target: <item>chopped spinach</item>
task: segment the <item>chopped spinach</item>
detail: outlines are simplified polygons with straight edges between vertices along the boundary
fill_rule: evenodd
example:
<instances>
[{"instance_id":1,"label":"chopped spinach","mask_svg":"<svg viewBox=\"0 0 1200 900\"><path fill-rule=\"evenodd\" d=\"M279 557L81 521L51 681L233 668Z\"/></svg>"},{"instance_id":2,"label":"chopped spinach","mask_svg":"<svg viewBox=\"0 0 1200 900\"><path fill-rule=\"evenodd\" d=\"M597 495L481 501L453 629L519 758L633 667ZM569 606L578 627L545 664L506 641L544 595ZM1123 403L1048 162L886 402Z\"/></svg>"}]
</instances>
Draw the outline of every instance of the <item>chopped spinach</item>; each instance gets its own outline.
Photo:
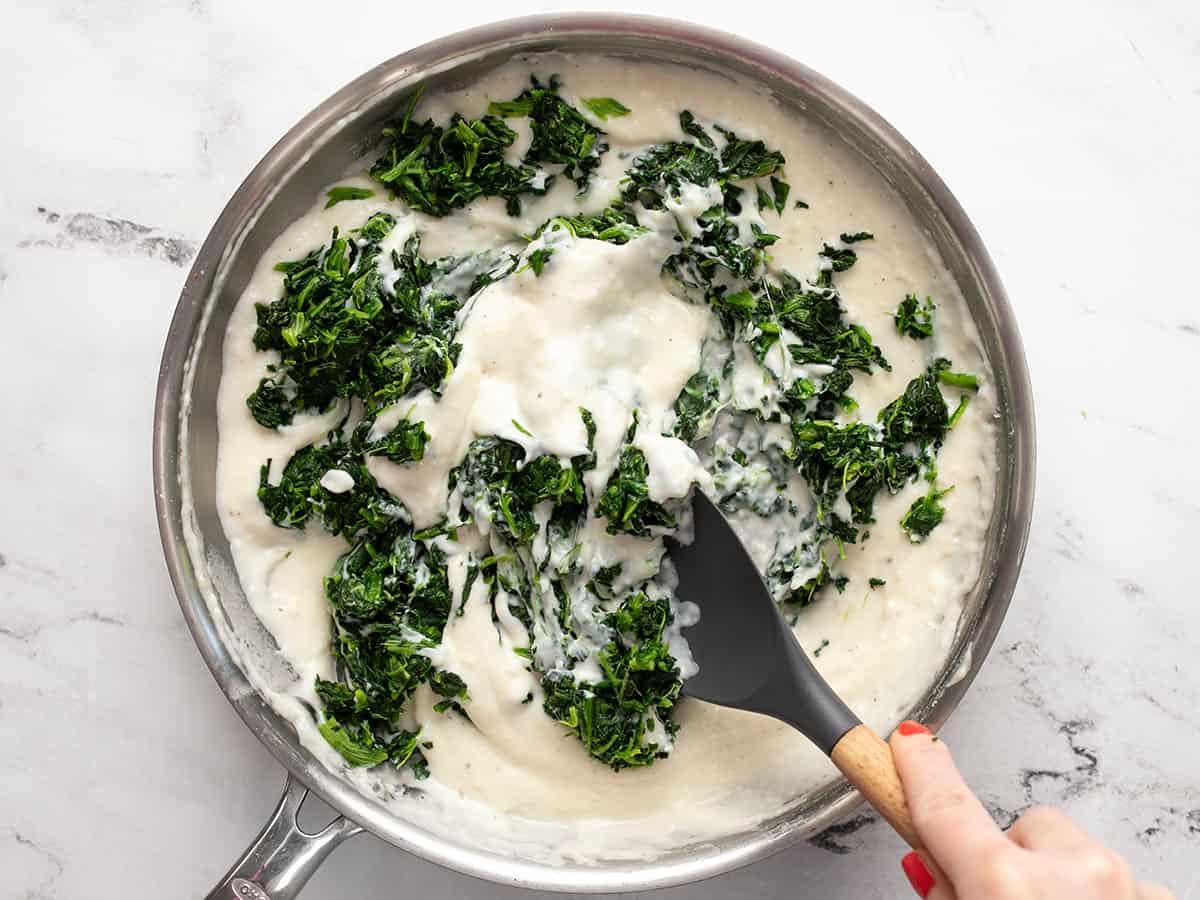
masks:
<instances>
[{"instance_id":1,"label":"chopped spinach","mask_svg":"<svg viewBox=\"0 0 1200 900\"><path fill-rule=\"evenodd\" d=\"M265 512L278 527L303 530L310 517L316 516L324 529L335 535L343 535L350 539L362 532L391 526L403 513L393 498L379 486L362 460L361 451L342 441L335 432L327 443L307 446L296 452L285 464L278 484L270 484L271 459L261 466L258 496ZM339 471L350 477L354 486L343 492L330 491L322 482L328 472Z\"/></svg>"},{"instance_id":2,"label":"chopped spinach","mask_svg":"<svg viewBox=\"0 0 1200 900\"><path fill-rule=\"evenodd\" d=\"M720 379L712 374L701 371L691 376L673 405L676 414L675 435L686 442L691 443L711 426L712 421L718 409L720 400Z\"/></svg>"},{"instance_id":3,"label":"chopped spinach","mask_svg":"<svg viewBox=\"0 0 1200 900\"><path fill-rule=\"evenodd\" d=\"M818 254L828 260L833 272L844 272L853 266L857 260L857 253L849 248L836 248L826 243Z\"/></svg>"},{"instance_id":4,"label":"chopped spinach","mask_svg":"<svg viewBox=\"0 0 1200 900\"><path fill-rule=\"evenodd\" d=\"M765 177L780 171L785 163L783 155L779 151L768 149L762 140L745 140L740 138L731 130L717 126L717 131L726 139L720 155L722 173L726 179L744 179Z\"/></svg>"},{"instance_id":5,"label":"chopped spinach","mask_svg":"<svg viewBox=\"0 0 1200 900\"><path fill-rule=\"evenodd\" d=\"M597 683L580 684L567 673L550 673L542 681L545 711L577 735L592 756L616 769L645 766L667 755L667 743L677 729L669 714L678 698L681 686L678 667L668 648L663 634L673 618L668 600L638 592L624 599L619 608L604 619L615 638L600 651L599 662L604 677ZM654 734L661 727L662 737Z\"/></svg>"},{"instance_id":6,"label":"chopped spinach","mask_svg":"<svg viewBox=\"0 0 1200 900\"><path fill-rule=\"evenodd\" d=\"M511 101L491 104L488 112L493 116L529 118L533 138L525 159L525 163L546 163L562 165L562 174L574 180L580 192L586 191L590 176L599 165L602 156L609 148L603 140L604 132L593 125L577 110L559 96L560 81L553 75L545 86L536 77L532 78L532 86Z\"/></svg>"},{"instance_id":7,"label":"chopped spinach","mask_svg":"<svg viewBox=\"0 0 1200 900\"><path fill-rule=\"evenodd\" d=\"M933 314L935 307L931 299L927 297L923 304L919 300L915 294L907 294L896 310L894 316L894 321L898 333L918 340L928 338L933 335Z\"/></svg>"},{"instance_id":8,"label":"chopped spinach","mask_svg":"<svg viewBox=\"0 0 1200 900\"><path fill-rule=\"evenodd\" d=\"M757 187L758 205L759 210L772 209L781 215L786 207L788 196L790 192L790 185L772 174L770 178L771 192L769 193L761 186Z\"/></svg>"},{"instance_id":9,"label":"chopped spinach","mask_svg":"<svg viewBox=\"0 0 1200 900\"><path fill-rule=\"evenodd\" d=\"M481 197L504 198L509 214L519 214L521 195L545 193L551 187L549 179L537 180L534 168L528 165L513 166L505 160L505 151L516 140L516 133L495 115L486 115L477 119L467 119L456 113L444 128L429 119L419 123L412 118L421 93L413 92L402 117L383 130L387 147L368 173L412 208L434 216L443 216Z\"/></svg>"},{"instance_id":10,"label":"chopped spinach","mask_svg":"<svg viewBox=\"0 0 1200 900\"><path fill-rule=\"evenodd\" d=\"M636 217L626 208L618 203L605 208L601 213L593 215L559 216L547 221L534 233L533 238L539 237L548 230L557 227L563 228L574 237L604 241L619 245L623 245L634 238L647 233L647 229L638 225Z\"/></svg>"},{"instance_id":11,"label":"chopped spinach","mask_svg":"<svg viewBox=\"0 0 1200 900\"><path fill-rule=\"evenodd\" d=\"M913 543L918 543L927 538L934 528L942 522L945 514L945 509L939 500L953 490L953 486L941 490L931 487L926 494L914 501L899 523Z\"/></svg>"},{"instance_id":12,"label":"chopped spinach","mask_svg":"<svg viewBox=\"0 0 1200 900\"><path fill-rule=\"evenodd\" d=\"M469 512L482 511L491 517L496 527L517 544L531 543L539 528L534 508L544 501L552 501L558 521L577 520L586 510L586 497L582 480L583 463L565 463L554 455L543 455L527 461L525 449L514 442L492 436L473 440L463 463L451 473L451 484L458 487Z\"/></svg>"},{"instance_id":13,"label":"chopped spinach","mask_svg":"<svg viewBox=\"0 0 1200 900\"><path fill-rule=\"evenodd\" d=\"M969 404L969 397L965 395L960 397L958 405L948 420L948 428L953 428L961 418L965 412Z\"/></svg>"},{"instance_id":14,"label":"chopped spinach","mask_svg":"<svg viewBox=\"0 0 1200 900\"><path fill-rule=\"evenodd\" d=\"M608 519L607 531L611 534L625 533L637 536L649 536L652 528L670 529L676 524L675 517L662 504L651 499L647 482L649 469L644 452L633 444L638 424L637 411L625 436L625 443L617 463L596 506L597 514Z\"/></svg>"},{"instance_id":15,"label":"chopped spinach","mask_svg":"<svg viewBox=\"0 0 1200 900\"><path fill-rule=\"evenodd\" d=\"M948 360L940 359L935 361L934 368L938 381L944 384L964 390L977 391L980 384L978 376L972 374L949 371L950 364Z\"/></svg>"},{"instance_id":16,"label":"chopped spinach","mask_svg":"<svg viewBox=\"0 0 1200 900\"><path fill-rule=\"evenodd\" d=\"M327 202L324 208L329 208L343 201L366 199L374 196L374 191L370 189L351 186L335 186L326 192Z\"/></svg>"},{"instance_id":17,"label":"chopped spinach","mask_svg":"<svg viewBox=\"0 0 1200 900\"><path fill-rule=\"evenodd\" d=\"M582 98L581 102L594 115L603 120L629 115L632 111L619 101L609 97L594 97L592 98Z\"/></svg>"},{"instance_id":18,"label":"chopped spinach","mask_svg":"<svg viewBox=\"0 0 1200 900\"><path fill-rule=\"evenodd\" d=\"M274 350L281 356L272 379L261 383L249 403L257 421L269 428L290 422L295 413L324 410L337 399L350 396L365 348L377 342L388 312L377 268L378 244L369 242L362 245L334 230L330 243L295 261L279 263L275 268L284 274L283 296L269 304L256 304L257 326L253 339L256 350Z\"/></svg>"},{"instance_id":19,"label":"chopped spinach","mask_svg":"<svg viewBox=\"0 0 1200 900\"><path fill-rule=\"evenodd\" d=\"M535 276L540 276L546 264L554 253L554 248L542 247L534 250L527 256L527 263L530 269L534 272Z\"/></svg>"},{"instance_id":20,"label":"chopped spinach","mask_svg":"<svg viewBox=\"0 0 1200 900\"><path fill-rule=\"evenodd\" d=\"M715 150L715 143L712 138L707 132L697 121L693 113L689 110L682 110L679 116L681 130L687 135L693 138L704 148L708 150Z\"/></svg>"},{"instance_id":21,"label":"chopped spinach","mask_svg":"<svg viewBox=\"0 0 1200 900\"><path fill-rule=\"evenodd\" d=\"M434 691L453 703L466 698L466 685L457 674L437 669L425 651L437 645L450 612L451 594L442 552L417 540L403 521L363 535L341 559L324 584L336 628L332 648L340 676L334 681L317 678L316 690L326 709L321 732L352 766L375 765L386 760L398 767L411 764L420 776L423 760L416 733L403 729L404 707L419 686L428 683Z\"/></svg>"},{"instance_id":22,"label":"chopped spinach","mask_svg":"<svg viewBox=\"0 0 1200 900\"><path fill-rule=\"evenodd\" d=\"M511 648L540 682L544 711L575 735L594 758L616 769L648 765L669 753L677 728L672 716L683 682L670 648L671 598L662 580L580 559L590 515L603 518L608 533L650 539L678 525L672 508L650 498L650 463L635 442L640 417L635 411L602 489L585 476L597 467L595 418L579 410L587 447L570 458L537 452L537 438L515 418L511 423L532 448L496 435L477 437L448 477L457 504L442 522L415 532L404 507L374 480L368 461L420 464L430 438L422 422L403 417L386 431L376 425L383 413L423 388L437 395L457 364L459 313L484 287L527 267L536 277L565 264L558 250L572 238L624 245L649 232L647 211L672 210L678 230L661 264L677 295L707 306L720 324L713 351L678 394L668 432L711 453L714 496L723 509L789 516L796 527L776 548L765 573L774 595L795 610L813 602L827 586L844 592L850 579L836 570L845 546L867 538L877 497L923 478L930 485L899 522L913 542L924 540L946 515L937 486L937 451L970 399L964 394L951 414L941 390L976 391L980 380L938 358L872 421L852 421L854 380L891 366L867 330L847 319L836 277L857 263L856 244L874 238L869 231L846 233L820 250L821 265L811 281L774 267L761 213L808 207L792 197L781 152L683 111L678 118L682 137L646 148L629 161L618 197L598 213L552 216L527 239L533 246L480 253L468 258L424 259L415 233L397 250L382 249L397 221L384 211L298 260L284 262L282 296L257 308L256 349L277 354L246 405L263 428L287 428L299 415L336 410L342 421L321 440L299 450L274 474L271 459L262 466L258 490L265 513L281 528L304 528L313 521L348 544L324 586L335 628L336 679L315 682L323 710L320 732L351 766L406 765L419 778L428 773L419 732L405 730L405 708L420 687L433 692L436 712L471 716L467 682L432 659L447 621L483 590L497 622L505 607L528 630L529 644ZM618 99L594 96L579 101L590 117L564 100L553 77L471 119L456 114L443 124L414 119L421 93L410 94L401 115L384 129L384 147L369 174L415 211L442 217L485 197L500 198L513 216L525 197L546 194L560 173L584 192L609 148L599 122L631 113ZM471 522L481 525L485 549L469 551L466 579L456 604L445 548ZM933 302L908 295L894 314L898 333L922 339L933 335ZM733 389L735 352L762 365L768 400L745 400ZM523 159L511 162L515 118L526 118L533 139ZM328 205L374 196L370 189L340 186L327 192ZM738 444L719 444L715 426L727 416L735 423ZM790 481L800 475L813 495L813 509L802 510Z\"/></svg>"},{"instance_id":23,"label":"chopped spinach","mask_svg":"<svg viewBox=\"0 0 1200 900\"><path fill-rule=\"evenodd\" d=\"M626 184L621 194L627 202L637 201L649 209L663 209L665 195L678 197L684 182L703 186L719 179L720 167L717 157L705 147L684 141L656 145L637 157L626 173Z\"/></svg>"},{"instance_id":24,"label":"chopped spinach","mask_svg":"<svg viewBox=\"0 0 1200 900\"><path fill-rule=\"evenodd\" d=\"M357 241L333 233L330 243L295 261L281 263L275 267L284 274L283 295L270 304L257 304L256 350L275 350L281 359L246 402L256 420L267 428L289 424L296 413L327 410L336 400L361 397L370 415L423 386L436 391L452 370L460 348L454 341L457 311L465 298L437 290L435 282L464 261L450 258L429 262L421 258L419 236L409 237L402 251L391 251L393 276L385 281L378 268L379 242L389 231L371 224L385 219L389 229L395 220L383 213L373 216L361 232L373 227L370 238Z\"/></svg>"},{"instance_id":25,"label":"chopped spinach","mask_svg":"<svg viewBox=\"0 0 1200 900\"><path fill-rule=\"evenodd\" d=\"M870 232L864 231L858 231L860 232L848 233L843 232L840 236L840 239L843 243L850 244L874 239L874 235Z\"/></svg>"},{"instance_id":26,"label":"chopped spinach","mask_svg":"<svg viewBox=\"0 0 1200 900\"><path fill-rule=\"evenodd\" d=\"M364 450L367 455L382 456L395 463L418 462L423 459L425 447L429 439L422 422L411 422L402 419L389 433L374 441L368 442L364 445Z\"/></svg>"},{"instance_id":27,"label":"chopped spinach","mask_svg":"<svg viewBox=\"0 0 1200 900\"><path fill-rule=\"evenodd\" d=\"M277 381L270 377L260 379L259 384L255 391L247 397L246 403L254 419L261 425L268 428L277 429L292 423L295 413L291 397L283 385L287 382Z\"/></svg>"}]
</instances>

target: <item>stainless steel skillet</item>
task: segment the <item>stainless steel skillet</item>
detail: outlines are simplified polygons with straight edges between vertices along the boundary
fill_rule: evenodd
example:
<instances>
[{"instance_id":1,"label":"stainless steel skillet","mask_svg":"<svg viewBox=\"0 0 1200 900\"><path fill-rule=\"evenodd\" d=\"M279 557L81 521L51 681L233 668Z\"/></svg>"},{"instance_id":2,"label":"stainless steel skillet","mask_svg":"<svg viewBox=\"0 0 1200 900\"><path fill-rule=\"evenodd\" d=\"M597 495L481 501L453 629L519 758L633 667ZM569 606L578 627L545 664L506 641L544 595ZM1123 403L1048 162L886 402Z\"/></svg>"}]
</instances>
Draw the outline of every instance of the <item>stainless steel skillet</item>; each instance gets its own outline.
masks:
<instances>
[{"instance_id":1,"label":"stainless steel skillet","mask_svg":"<svg viewBox=\"0 0 1200 900\"><path fill-rule=\"evenodd\" d=\"M999 414L997 495L980 579L969 597L951 657L912 715L937 725L945 721L969 686L996 635L1014 590L1028 534L1034 483L1034 415L1027 369L1014 317L993 265L967 216L926 161L876 113L823 77L785 56L721 32L670 20L610 14L536 16L477 28L420 47L374 68L338 92L302 120L264 157L229 201L194 261L167 336L158 380L153 441L155 500L166 562L187 623L216 680L246 724L289 772L284 796L268 827L210 897L277 900L295 896L321 860L342 840L364 828L403 849L457 871L514 886L573 892L625 892L697 881L753 862L824 829L860 802L845 783L798 800L781 815L752 829L646 861L615 860L553 866L489 852L407 822L324 766L302 746L293 727L255 690L241 665L276 666L271 637L253 616L233 576L233 562L215 510L216 404L223 334L232 308L265 247L311 204L313 196L368 147L399 96L420 82L433 89L469 82L518 53L552 51L616 53L634 59L680 63L750 79L775 93L782 105L824 125L883 174L932 238L970 305L996 382ZM301 833L294 816L310 787L344 816L319 835Z\"/></svg>"}]
</instances>

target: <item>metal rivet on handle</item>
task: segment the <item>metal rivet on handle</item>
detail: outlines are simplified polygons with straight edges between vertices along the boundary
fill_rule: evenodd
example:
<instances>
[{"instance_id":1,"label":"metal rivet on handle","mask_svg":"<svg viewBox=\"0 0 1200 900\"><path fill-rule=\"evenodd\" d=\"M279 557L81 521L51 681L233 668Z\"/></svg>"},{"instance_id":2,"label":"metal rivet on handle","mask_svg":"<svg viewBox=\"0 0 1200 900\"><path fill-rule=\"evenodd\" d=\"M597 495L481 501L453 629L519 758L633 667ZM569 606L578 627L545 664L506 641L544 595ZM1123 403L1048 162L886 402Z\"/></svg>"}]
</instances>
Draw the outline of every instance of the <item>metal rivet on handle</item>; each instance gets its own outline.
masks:
<instances>
[{"instance_id":1,"label":"metal rivet on handle","mask_svg":"<svg viewBox=\"0 0 1200 900\"><path fill-rule=\"evenodd\" d=\"M231 881L231 886L237 897L249 900L271 900L268 894L257 884L242 878L236 878Z\"/></svg>"}]
</instances>

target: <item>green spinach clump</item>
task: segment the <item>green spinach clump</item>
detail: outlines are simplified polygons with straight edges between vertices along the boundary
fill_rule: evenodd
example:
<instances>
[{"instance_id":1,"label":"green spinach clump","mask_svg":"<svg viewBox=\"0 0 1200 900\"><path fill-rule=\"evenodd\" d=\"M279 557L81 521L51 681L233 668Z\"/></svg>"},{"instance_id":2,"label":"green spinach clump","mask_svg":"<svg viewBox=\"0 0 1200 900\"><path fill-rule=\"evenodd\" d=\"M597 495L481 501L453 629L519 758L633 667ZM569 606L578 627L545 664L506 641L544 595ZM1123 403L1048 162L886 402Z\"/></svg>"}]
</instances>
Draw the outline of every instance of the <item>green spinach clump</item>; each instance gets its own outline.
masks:
<instances>
[{"instance_id":1,"label":"green spinach clump","mask_svg":"<svg viewBox=\"0 0 1200 900\"><path fill-rule=\"evenodd\" d=\"M489 107L489 114L506 118L528 117L533 139L525 158L526 163L561 165L563 175L574 180L580 192L586 190L590 176L600 164L601 157L610 147L603 140L604 132L589 122L586 117L559 96L560 81L553 76L545 86L534 76L530 88L509 102L493 102ZM607 97L607 103L598 105L607 113L623 114L613 106L616 102ZM598 106L589 104L594 111Z\"/></svg>"},{"instance_id":2,"label":"green spinach clump","mask_svg":"<svg viewBox=\"0 0 1200 900\"><path fill-rule=\"evenodd\" d=\"M421 94L419 90L410 95L402 116L383 130L387 147L368 173L414 209L435 216L444 216L485 196L502 198L510 215L519 215L523 195L543 196L552 186L557 174L573 179L581 193L607 150L603 132L558 95L559 81L553 77L545 86L534 77L531 87L510 101L492 102L486 115L471 120L455 113L444 127L428 119L419 123L414 116ZM503 121L510 118L528 118L533 138L530 148L518 166L506 161L506 152L516 139L516 132ZM585 103L600 119L625 114L629 111L611 98L593 98ZM546 165L557 166L558 173L551 173L539 167Z\"/></svg>"},{"instance_id":3,"label":"green spinach clump","mask_svg":"<svg viewBox=\"0 0 1200 900\"><path fill-rule=\"evenodd\" d=\"M673 436L709 453L721 507L792 517L795 540L778 545L765 574L779 600L806 606L827 586L846 589L836 559L875 523L875 498L923 480L929 486L898 523L915 543L926 539L946 515L937 481L937 452L980 382L937 358L871 421L853 421L855 380L892 367L868 330L847 317L840 286L873 234L849 230L821 246L816 273L804 278L772 265L773 235L763 223L792 209L783 153L683 111L679 138L646 148L630 160L618 196L598 213L550 216L521 252L487 251L464 258L424 259L415 233L393 251L396 218L382 211L300 259L281 263L283 293L258 307L254 346L275 358L246 406L264 428L286 429L298 415L324 413L341 420L323 439L299 450L276 471L272 459L262 465L257 493L267 516L280 528L303 529L313 522L348 545L323 586L335 627L336 678L317 680L322 734L352 767L390 763L425 775L424 743L405 712L419 689L434 693L434 710L471 717L467 683L434 661L447 622L482 592L495 621L515 619L525 627L529 645L514 648L540 686L542 709L578 738L590 756L616 769L648 765L669 753L677 728L672 716L683 682L670 647L676 624L657 537L677 527L676 507L650 497L650 464L636 440L640 414L635 410L604 484L594 482L596 423L588 409L578 411L586 444L571 458L533 452L538 437L514 420L526 443L494 435L476 437L449 476L447 520L416 531L404 506L374 479L372 458L412 466L423 461L430 437L421 421L389 418L404 400L424 389L437 396L459 360L459 315L470 298L489 284L528 269L538 277L560 265L563 236L626 245L671 214L679 231L664 253L661 270L677 294L712 310L720 334L674 403ZM584 113L563 99L555 77L471 118L456 114L444 123L416 119L419 90L384 132L385 144L369 175L414 211L441 217L492 196L516 216L525 197L544 195L560 175L585 192L610 147L599 124L631 112L614 97L582 98ZM599 519L608 535L645 539L648 559L635 571L597 560L588 553ZM933 336L932 302L909 295L894 313L897 332L918 340ZM465 526L479 531L467 554L465 584L452 590L446 555ZM752 401L734 390L736 353L760 364L764 388ZM526 119L533 140L521 161L511 159L515 119ZM340 186L328 191L328 205L372 199L370 189ZM787 486L797 472L813 494L812 510L802 511ZM737 443L713 438L718 423L734 422ZM942 391L961 392L952 413Z\"/></svg>"},{"instance_id":4,"label":"green spinach clump","mask_svg":"<svg viewBox=\"0 0 1200 900\"><path fill-rule=\"evenodd\" d=\"M931 299L927 297L923 304L914 294L907 294L894 313L894 321L898 333L919 340L932 337L934 329L933 322L934 305Z\"/></svg>"},{"instance_id":5,"label":"green spinach clump","mask_svg":"<svg viewBox=\"0 0 1200 900\"><path fill-rule=\"evenodd\" d=\"M627 597L603 622L615 636L598 654L604 678L596 684L581 684L565 672L552 672L543 679L544 709L579 737L588 753L616 769L648 765L665 754L666 744L678 729L670 715L682 687L678 666L663 637L673 617L666 597L652 598L640 591Z\"/></svg>"},{"instance_id":6,"label":"green spinach clump","mask_svg":"<svg viewBox=\"0 0 1200 900\"><path fill-rule=\"evenodd\" d=\"M374 440L370 439L371 423L362 423L347 441L339 428L331 432L324 443L306 446L292 455L284 467L278 484L271 484L270 477L272 459L261 466L258 496L266 513L277 526L301 530L312 516L317 516L323 528L332 534L353 537L364 531L388 527L404 514L394 498L378 486L365 461L366 456L382 456L398 463L421 461L428 438L422 423L403 420L385 435ZM345 490L332 490L323 483L330 472L341 473L350 479L350 487Z\"/></svg>"},{"instance_id":7,"label":"green spinach clump","mask_svg":"<svg viewBox=\"0 0 1200 900\"><path fill-rule=\"evenodd\" d=\"M383 154L369 170L369 174L412 208L434 216L445 216L453 210L462 208L481 197L499 197L505 200L509 213L516 216L520 210L520 198L526 194L545 194L550 182L536 183L536 169L527 165L514 166L505 160L505 151L516 139L516 133L494 114L470 120L456 113L444 127L428 119L419 123L412 118L422 92L416 91L411 95L401 118L383 130L387 145Z\"/></svg>"},{"instance_id":8,"label":"green spinach clump","mask_svg":"<svg viewBox=\"0 0 1200 900\"><path fill-rule=\"evenodd\" d=\"M589 511L583 476L596 466L593 443L596 426L589 411L579 410L588 439L588 450L566 461L547 454L528 459L523 446L497 437L478 438L470 446L463 462L451 475L451 484L462 496L463 518L490 521L491 556L481 562L472 581L482 579L493 604L503 591L510 611L533 635L533 646L522 653L541 680L544 710L576 734L592 757L616 769L648 765L665 754L676 727L671 716L682 686L679 668L669 649L666 631L673 622L669 598L651 581L616 590L620 564L595 573L585 572L576 559ZM595 511L609 519L608 531L645 534L650 524L674 524L674 519L662 506L648 499L647 470L641 451L630 446L636 427L636 415L621 458ZM580 679L578 665L593 655L600 674L596 679ZM535 545L542 536L548 548L539 556ZM549 593L537 587L548 582L552 586ZM538 508L547 509L540 523ZM636 454L641 465L628 462Z\"/></svg>"},{"instance_id":9,"label":"green spinach clump","mask_svg":"<svg viewBox=\"0 0 1200 900\"><path fill-rule=\"evenodd\" d=\"M409 764L419 776L425 772L419 735L402 727L404 705L422 683L444 698L438 707L460 709L466 686L455 673L435 668L426 652L440 642L451 601L443 555L431 541L452 527L414 533L405 508L375 481L367 461L376 456L398 464L420 463L429 438L422 422L402 419L386 430L376 428L378 413L424 387L436 392L453 369L460 348L454 340L458 310L470 293L513 270L514 260L500 258L424 260L415 234L389 256L390 272L380 271L381 244L396 223L388 213L375 213L352 237L333 232L330 243L297 260L276 266L284 275L282 297L257 307L256 349L274 351L279 357L246 404L262 427L285 428L297 414L326 412L340 402L346 404L342 421L321 441L297 450L272 481L272 459L262 465L258 495L266 514L281 528L302 529L314 518L325 531L345 538L350 548L324 586L337 634L332 647L339 678L317 681L316 690L326 710L320 731L350 765ZM464 296L441 287L469 263L478 273ZM352 399L362 413L356 426L348 425Z\"/></svg>"},{"instance_id":10,"label":"green spinach clump","mask_svg":"<svg viewBox=\"0 0 1200 900\"><path fill-rule=\"evenodd\" d=\"M334 228L330 243L295 261L283 262L275 267L284 274L283 296L268 304L258 303L254 347L261 351L275 351L280 359L246 401L253 416L264 427L277 428L290 424L296 414L327 411L336 402L359 397L369 417L422 387L437 391L456 363L460 347L454 340L459 309L466 298L438 288L441 280L470 261L448 257L431 262L420 257L420 238L415 234L390 255L392 272L387 285L379 268L380 244L396 223L388 213L377 213L353 236L343 236ZM480 278L500 277L513 262L497 259L495 267L481 274Z\"/></svg>"},{"instance_id":11,"label":"green spinach clump","mask_svg":"<svg viewBox=\"0 0 1200 900\"><path fill-rule=\"evenodd\" d=\"M856 377L892 368L867 328L847 320L836 278L857 265L861 244L875 239L870 231L845 232L819 250L822 263L812 280L769 268L770 248L777 239L752 219L747 229L744 203L745 179L754 180L758 211L784 212L791 188L781 177L785 158L759 141L745 141L727 129L716 128L724 142L720 152L711 133L686 110L679 119L687 139L656 145L636 158L627 175L622 199L649 209L673 209L691 185L708 190L713 201L680 236L682 246L663 267L693 296L709 305L721 323L728 342L748 344L773 386L769 408L737 409L732 396L732 353L723 368L704 367L689 379L675 402L675 436L690 442L707 442L719 416L788 424L792 440L786 455L812 491L816 505L809 517L797 519L805 533L795 545L779 547L767 574L781 600L802 606L812 602L825 585L845 588L846 578L836 575L828 549L835 546L839 557L875 521L874 500L881 491L896 493L917 479L936 480L936 455L948 431L960 418L969 399L964 395L950 414L940 386L972 391L979 387L975 376L950 372L949 362L938 359L872 422L841 421L858 406L851 393ZM722 505L729 510L746 506L761 515L773 515L790 503L784 499L788 475L768 453L765 465L723 450L716 454ZM917 338L932 336L932 302L908 296L895 314L898 332ZM943 519L939 499L946 493L933 487L900 524L915 539L922 539ZM608 508L615 511L621 496L614 492ZM636 474L637 456L627 459Z\"/></svg>"},{"instance_id":12,"label":"green spinach clump","mask_svg":"<svg viewBox=\"0 0 1200 900\"><path fill-rule=\"evenodd\" d=\"M648 482L649 468L644 452L633 444L638 425L638 416L635 410L633 421L625 435L625 443L615 468L610 476L597 505L597 513L608 520L607 531L611 534L625 533L642 537L650 536L651 528L670 529L676 525L675 517L661 504L649 498Z\"/></svg>"},{"instance_id":13,"label":"green spinach clump","mask_svg":"<svg viewBox=\"0 0 1200 900\"><path fill-rule=\"evenodd\" d=\"M393 527L365 534L338 563L333 574L326 579L325 588L336 627L332 650L341 676L335 682L318 678L316 690L326 708L321 732L352 766L375 765L386 760L398 767L411 763L419 777L425 773L418 733L403 728L405 706L420 685L427 684L450 704L467 698L466 684L454 673L436 668L426 653L440 642L452 601L443 555L437 548L419 540L402 522Z\"/></svg>"}]
</instances>

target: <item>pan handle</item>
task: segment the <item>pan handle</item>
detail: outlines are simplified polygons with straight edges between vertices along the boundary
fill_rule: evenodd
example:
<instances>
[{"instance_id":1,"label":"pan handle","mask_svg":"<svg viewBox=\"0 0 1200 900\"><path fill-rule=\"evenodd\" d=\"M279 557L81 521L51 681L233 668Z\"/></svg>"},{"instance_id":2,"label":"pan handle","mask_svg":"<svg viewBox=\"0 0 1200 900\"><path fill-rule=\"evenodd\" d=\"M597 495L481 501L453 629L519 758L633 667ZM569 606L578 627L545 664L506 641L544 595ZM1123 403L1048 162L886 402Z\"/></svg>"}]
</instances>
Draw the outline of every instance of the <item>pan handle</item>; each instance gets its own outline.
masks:
<instances>
[{"instance_id":1,"label":"pan handle","mask_svg":"<svg viewBox=\"0 0 1200 900\"><path fill-rule=\"evenodd\" d=\"M360 826L340 816L318 833L310 834L301 830L296 818L309 790L289 773L280 801L271 818L243 855L222 880L207 896L206 900L293 900L326 857L347 838L363 831Z\"/></svg>"}]
</instances>

